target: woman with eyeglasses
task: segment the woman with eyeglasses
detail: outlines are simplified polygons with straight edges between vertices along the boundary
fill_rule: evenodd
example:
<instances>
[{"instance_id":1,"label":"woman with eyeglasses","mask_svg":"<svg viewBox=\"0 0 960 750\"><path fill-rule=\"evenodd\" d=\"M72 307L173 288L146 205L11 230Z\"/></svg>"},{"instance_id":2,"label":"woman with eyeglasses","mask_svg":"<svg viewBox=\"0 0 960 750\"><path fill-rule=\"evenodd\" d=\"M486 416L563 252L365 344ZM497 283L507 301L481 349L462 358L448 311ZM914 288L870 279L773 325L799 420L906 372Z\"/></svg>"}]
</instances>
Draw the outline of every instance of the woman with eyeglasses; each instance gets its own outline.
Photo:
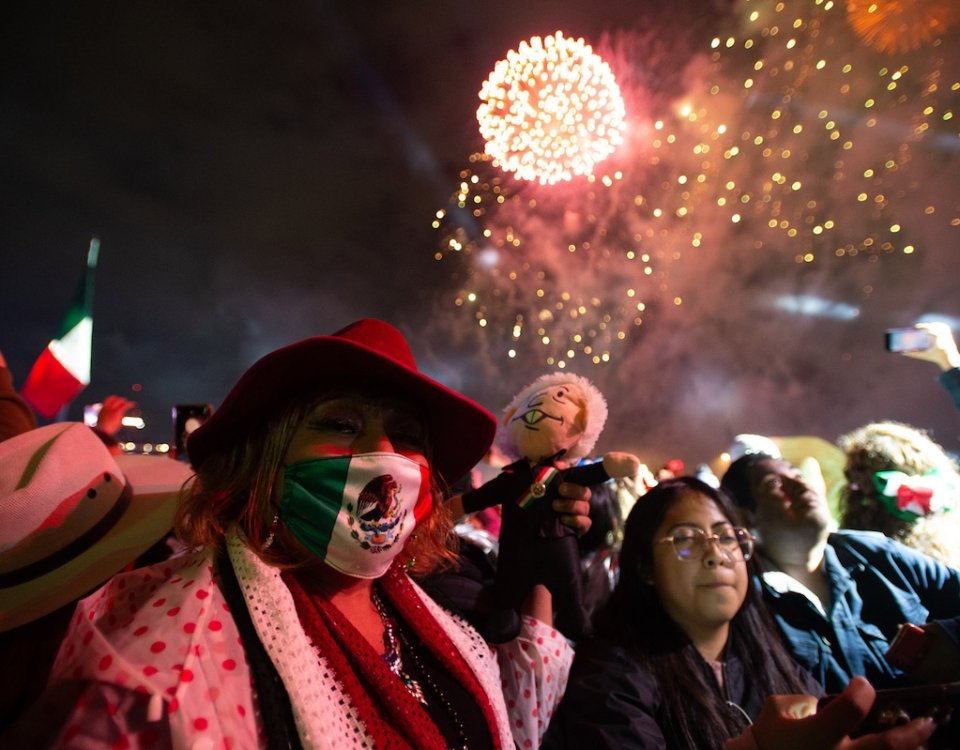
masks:
<instances>
[{"instance_id":1,"label":"woman with eyeglasses","mask_svg":"<svg viewBox=\"0 0 960 750\"><path fill-rule=\"evenodd\" d=\"M618 584L606 606L597 613L594 639L579 646L564 699L551 723L543 747L600 749L671 748L758 750L797 748L913 748L923 742L933 729L916 724L855 740L846 737L873 702L873 689L859 678L840 703L827 706L816 717L794 718L813 711L822 688L787 654L754 586L750 585L754 541L731 502L719 491L690 476L662 482L636 502L625 524Z\"/></svg>"}]
</instances>

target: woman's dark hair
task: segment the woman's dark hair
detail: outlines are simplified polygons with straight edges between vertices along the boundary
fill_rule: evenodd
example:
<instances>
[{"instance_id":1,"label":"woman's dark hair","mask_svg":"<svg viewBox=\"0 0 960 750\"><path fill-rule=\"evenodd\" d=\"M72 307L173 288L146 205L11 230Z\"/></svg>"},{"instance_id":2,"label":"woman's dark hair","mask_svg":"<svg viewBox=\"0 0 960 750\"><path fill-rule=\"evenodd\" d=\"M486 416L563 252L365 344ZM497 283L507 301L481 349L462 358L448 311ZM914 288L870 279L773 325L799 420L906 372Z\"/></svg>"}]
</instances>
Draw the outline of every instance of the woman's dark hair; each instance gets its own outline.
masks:
<instances>
[{"instance_id":1,"label":"woman's dark hair","mask_svg":"<svg viewBox=\"0 0 960 750\"><path fill-rule=\"evenodd\" d=\"M734 461L728 468L721 480L721 488L737 507L746 509L752 512L756 510L756 502L752 496L751 477L752 469L762 461L777 460L774 456L763 453L747 453Z\"/></svg>"},{"instance_id":2,"label":"woman's dark hair","mask_svg":"<svg viewBox=\"0 0 960 750\"><path fill-rule=\"evenodd\" d=\"M657 680L662 702L661 727L670 747L718 748L745 729L747 720L721 697L703 660L684 631L666 614L652 581L654 536L669 508L686 496L701 495L713 502L724 516L736 525L742 524L738 511L724 493L690 476L662 482L638 499L626 521L620 559L620 581L607 604L597 615L595 625L597 636L615 642L632 651ZM750 582L744 603L732 621L727 656L740 659L748 680L754 684L761 695L807 693L808 689L784 646L753 582L758 574L753 558L747 563Z\"/></svg>"},{"instance_id":3,"label":"woman's dark hair","mask_svg":"<svg viewBox=\"0 0 960 750\"><path fill-rule=\"evenodd\" d=\"M616 489L611 480L602 484L591 487L589 517L591 521L591 526L587 532L578 538L578 545L581 556L618 545L623 523L623 518Z\"/></svg>"},{"instance_id":4,"label":"woman's dark hair","mask_svg":"<svg viewBox=\"0 0 960 750\"><path fill-rule=\"evenodd\" d=\"M613 590L623 526L623 516L616 487L611 481L591 487L589 516L591 521L590 529L578 539L582 571L581 577L582 597L582 606L589 618L609 599Z\"/></svg>"}]
</instances>

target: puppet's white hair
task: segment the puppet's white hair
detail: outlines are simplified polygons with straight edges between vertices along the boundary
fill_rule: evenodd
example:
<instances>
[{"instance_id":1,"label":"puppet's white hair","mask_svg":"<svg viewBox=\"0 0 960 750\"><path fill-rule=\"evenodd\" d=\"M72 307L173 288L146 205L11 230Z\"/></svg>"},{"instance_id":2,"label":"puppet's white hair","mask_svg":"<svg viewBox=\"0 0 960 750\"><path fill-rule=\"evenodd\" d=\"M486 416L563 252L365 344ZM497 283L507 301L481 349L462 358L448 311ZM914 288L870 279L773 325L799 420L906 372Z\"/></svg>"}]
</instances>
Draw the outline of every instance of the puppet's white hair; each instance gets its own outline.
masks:
<instances>
[{"instance_id":1,"label":"puppet's white hair","mask_svg":"<svg viewBox=\"0 0 960 750\"><path fill-rule=\"evenodd\" d=\"M565 460L577 459L589 455L593 449L604 427L608 414L607 402L597 387L588 379L573 373L563 372L555 372L542 375L518 392L504 410L503 416L515 412L532 394L549 386L565 383L576 385L584 394L586 401L585 428L579 442L564 455ZM519 459L520 455L505 428L505 420L502 416L497 438L497 444L503 452L513 459Z\"/></svg>"}]
</instances>

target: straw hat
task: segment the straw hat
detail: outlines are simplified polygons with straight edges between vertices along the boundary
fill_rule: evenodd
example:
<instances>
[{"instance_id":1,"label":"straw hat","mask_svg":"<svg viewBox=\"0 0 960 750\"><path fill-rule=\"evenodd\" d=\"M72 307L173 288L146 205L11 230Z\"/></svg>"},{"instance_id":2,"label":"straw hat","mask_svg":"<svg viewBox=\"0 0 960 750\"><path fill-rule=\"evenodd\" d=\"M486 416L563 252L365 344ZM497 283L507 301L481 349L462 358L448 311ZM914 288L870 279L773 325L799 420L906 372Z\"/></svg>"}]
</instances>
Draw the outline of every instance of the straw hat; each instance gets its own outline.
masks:
<instances>
[{"instance_id":1,"label":"straw hat","mask_svg":"<svg viewBox=\"0 0 960 750\"><path fill-rule=\"evenodd\" d=\"M166 457L134 455L112 456L99 438L81 423L55 423L0 442L0 633L31 622L87 594L146 550L170 531L179 490L192 473L187 465Z\"/></svg>"}]
</instances>

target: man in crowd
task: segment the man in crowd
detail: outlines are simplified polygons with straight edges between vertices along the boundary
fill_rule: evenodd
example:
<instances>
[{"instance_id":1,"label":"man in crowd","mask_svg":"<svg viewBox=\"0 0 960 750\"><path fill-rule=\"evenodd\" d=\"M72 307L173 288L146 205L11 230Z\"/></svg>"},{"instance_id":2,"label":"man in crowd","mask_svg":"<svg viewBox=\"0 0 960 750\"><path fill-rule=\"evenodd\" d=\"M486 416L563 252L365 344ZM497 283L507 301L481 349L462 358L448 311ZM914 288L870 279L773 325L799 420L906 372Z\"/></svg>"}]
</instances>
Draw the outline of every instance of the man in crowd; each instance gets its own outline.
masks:
<instances>
[{"instance_id":1,"label":"man in crowd","mask_svg":"<svg viewBox=\"0 0 960 750\"><path fill-rule=\"evenodd\" d=\"M878 689L909 683L933 683L960 680L960 573L876 532L830 531L834 525L823 493L804 480L799 470L785 460L752 452L735 460L722 479L722 486L741 509L758 538L758 556L763 573L758 585L792 655L831 693L841 691L855 674L864 676ZM886 654L902 623L918 624L923 631L899 657Z\"/></svg>"}]
</instances>

